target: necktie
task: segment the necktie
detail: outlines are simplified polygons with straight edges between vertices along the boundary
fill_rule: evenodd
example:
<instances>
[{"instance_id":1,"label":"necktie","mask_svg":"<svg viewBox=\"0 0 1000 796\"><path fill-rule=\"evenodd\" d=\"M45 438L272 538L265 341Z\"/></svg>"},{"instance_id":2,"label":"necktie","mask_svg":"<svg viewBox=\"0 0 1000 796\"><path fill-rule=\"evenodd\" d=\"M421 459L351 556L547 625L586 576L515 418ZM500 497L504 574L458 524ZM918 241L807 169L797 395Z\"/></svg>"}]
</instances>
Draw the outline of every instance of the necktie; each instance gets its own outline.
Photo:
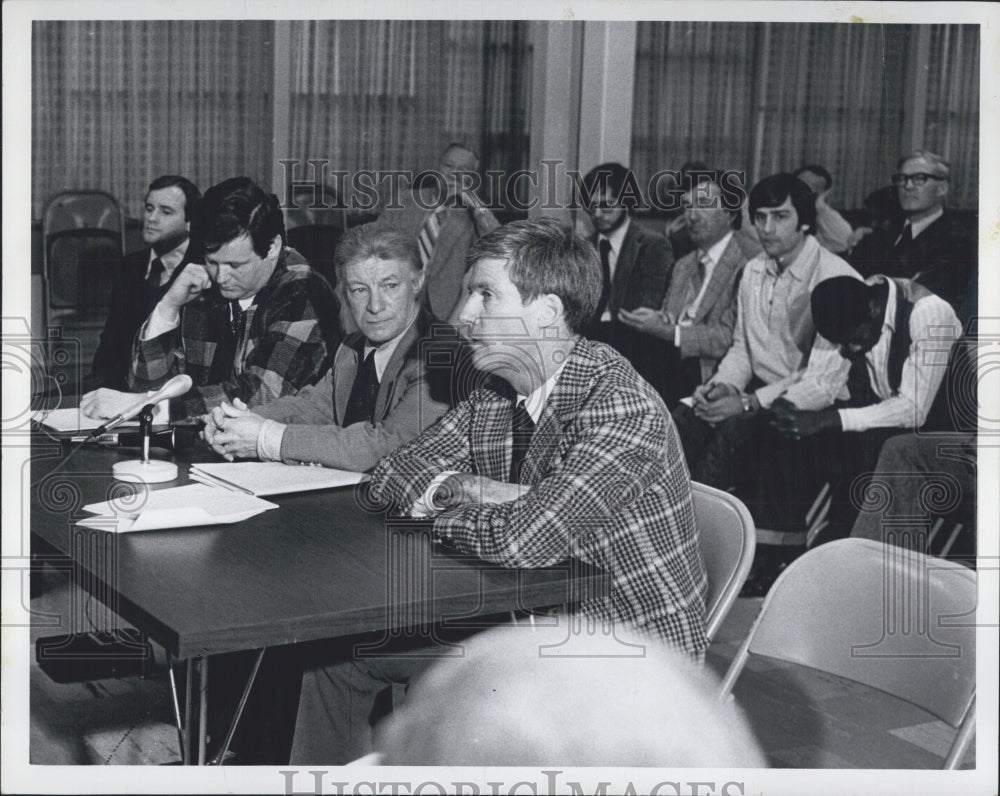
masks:
<instances>
[{"instance_id":1,"label":"necktie","mask_svg":"<svg viewBox=\"0 0 1000 796\"><path fill-rule=\"evenodd\" d=\"M529 446L535 425L525 406L524 401L519 401L514 407L512 417L512 452L509 479L510 483L519 483L521 468Z\"/></svg>"},{"instance_id":2,"label":"necktie","mask_svg":"<svg viewBox=\"0 0 1000 796\"><path fill-rule=\"evenodd\" d=\"M608 304L611 291L610 255L611 247L610 241L606 238L601 238L599 242L599 248L602 272L602 290L597 310L594 317L595 321L599 322Z\"/></svg>"},{"instance_id":3,"label":"necktie","mask_svg":"<svg viewBox=\"0 0 1000 796\"><path fill-rule=\"evenodd\" d=\"M444 209L443 205L428 214L422 226L418 236L418 240L422 262L425 267L431 258L440 232L441 224L439 214Z\"/></svg>"},{"instance_id":4,"label":"necktie","mask_svg":"<svg viewBox=\"0 0 1000 796\"><path fill-rule=\"evenodd\" d=\"M704 283L705 276L707 271L707 267L709 259L707 254L698 259L696 266L695 276L692 281L693 295L692 300L697 297Z\"/></svg>"},{"instance_id":5,"label":"necktie","mask_svg":"<svg viewBox=\"0 0 1000 796\"><path fill-rule=\"evenodd\" d=\"M156 257L151 261L148 274L146 280L147 285L153 288L158 288L165 270L165 266L160 258Z\"/></svg>"},{"instance_id":6,"label":"necktie","mask_svg":"<svg viewBox=\"0 0 1000 796\"><path fill-rule=\"evenodd\" d=\"M913 242L912 227L909 223L906 223L901 234L895 245L895 248L900 249L906 249Z\"/></svg>"},{"instance_id":7,"label":"necktie","mask_svg":"<svg viewBox=\"0 0 1000 796\"><path fill-rule=\"evenodd\" d=\"M360 422L374 423L374 415L379 386L378 378L374 361L375 349L372 349L365 358L357 372L345 411L343 425L344 427Z\"/></svg>"},{"instance_id":8,"label":"necktie","mask_svg":"<svg viewBox=\"0 0 1000 796\"><path fill-rule=\"evenodd\" d=\"M695 271L689 282L685 309L682 317L693 321L697 312L697 306L696 302L702 287L703 286L709 260L708 254L704 254L696 263Z\"/></svg>"},{"instance_id":9,"label":"necktie","mask_svg":"<svg viewBox=\"0 0 1000 796\"><path fill-rule=\"evenodd\" d=\"M245 313L237 299L230 302L230 327L234 342L238 343L238 341L242 338Z\"/></svg>"},{"instance_id":10,"label":"necktie","mask_svg":"<svg viewBox=\"0 0 1000 796\"><path fill-rule=\"evenodd\" d=\"M871 405L880 401L872 386L865 355L851 357L847 385L850 394L848 399L839 405L851 407L862 407Z\"/></svg>"},{"instance_id":11,"label":"necktie","mask_svg":"<svg viewBox=\"0 0 1000 796\"><path fill-rule=\"evenodd\" d=\"M165 291L160 284L162 276L165 272L165 268L161 259L157 257L152 260L149 267L149 272L145 281L146 315L150 313Z\"/></svg>"}]
</instances>

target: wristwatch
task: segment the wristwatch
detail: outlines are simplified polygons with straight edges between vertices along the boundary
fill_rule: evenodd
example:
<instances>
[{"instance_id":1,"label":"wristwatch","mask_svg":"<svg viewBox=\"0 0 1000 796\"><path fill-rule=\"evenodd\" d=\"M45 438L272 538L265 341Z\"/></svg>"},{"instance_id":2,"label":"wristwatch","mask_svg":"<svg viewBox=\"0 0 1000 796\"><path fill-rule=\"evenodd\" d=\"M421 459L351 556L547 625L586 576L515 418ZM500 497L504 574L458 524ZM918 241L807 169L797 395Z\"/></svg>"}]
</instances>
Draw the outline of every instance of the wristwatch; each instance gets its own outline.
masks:
<instances>
[{"instance_id":1,"label":"wristwatch","mask_svg":"<svg viewBox=\"0 0 1000 796\"><path fill-rule=\"evenodd\" d=\"M742 407L744 413L752 411L751 395L742 392L740 396Z\"/></svg>"}]
</instances>

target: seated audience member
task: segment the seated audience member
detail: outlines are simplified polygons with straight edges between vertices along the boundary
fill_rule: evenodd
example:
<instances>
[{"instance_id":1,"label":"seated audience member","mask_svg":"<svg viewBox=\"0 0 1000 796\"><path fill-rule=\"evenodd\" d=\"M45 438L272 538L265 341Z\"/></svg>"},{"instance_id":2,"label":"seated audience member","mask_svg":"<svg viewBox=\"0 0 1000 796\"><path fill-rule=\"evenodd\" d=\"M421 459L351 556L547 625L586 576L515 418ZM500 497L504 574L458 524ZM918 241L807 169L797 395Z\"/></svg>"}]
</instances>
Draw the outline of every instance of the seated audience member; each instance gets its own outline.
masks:
<instances>
[{"instance_id":1,"label":"seated audience member","mask_svg":"<svg viewBox=\"0 0 1000 796\"><path fill-rule=\"evenodd\" d=\"M411 186L412 190L403 189L399 194L399 207L385 206L376 223L406 232L418 242L425 275L426 303L435 318L448 321L461 303L467 252L476 239L500 225L491 211L468 186L479 166L478 156L462 143L450 143L442 154L439 172L444 180L432 180L425 186Z\"/></svg>"},{"instance_id":2,"label":"seated audience member","mask_svg":"<svg viewBox=\"0 0 1000 796\"><path fill-rule=\"evenodd\" d=\"M835 254L842 254L850 249L853 238L853 230L850 224L834 209L827 204L827 197L832 189L833 180L829 172L823 166L813 164L800 167L793 175L803 181L810 189L815 197L816 211L816 240L822 246Z\"/></svg>"},{"instance_id":3,"label":"seated audience member","mask_svg":"<svg viewBox=\"0 0 1000 796\"><path fill-rule=\"evenodd\" d=\"M187 263L199 260L200 256L190 244L190 226L201 196L197 187L183 176L163 175L151 181L144 199L142 238L148 247L125 256L115 273L107 319L94 357L88 386L91 390L101 387L126 391L134 338L141 325Z\"/></svg>"},{"instance_id":4,"label":"seated audience member","mask_svg":"<svg viewBox=\"0 0 1000 796\"><path fill-rule=\"evenodd\" d=\"M815 207L810 189L791 174L777 174L761 180L749 193L749 206L764 252L746 264L738 289L736 322L732 343L711 380L694 390L692 407L682 404L673 412L693 479L725 490L742 484L757 458L764 435L772 436L765 411L781 395L794 404L796 394L810 386L800 381L807 361L824 352L831 367L837 363L836 347L816 334L810 308L810 294L817 283L834 276L858 276L845 261L819 246L814 237Z\"/></svg>"},{"instance_id":5,"label":"seated audience member","mask_svg":"<svg viewBox=\"0 0 1000 796\"><path fill-rule=\"evenodd\" d=\"M659 371L652 381L671 408L714 374L719 361L731 345L736 317L736 291L746 262L760 253L761 248L756 239L740 231L742 210L724 208L722 190L716 181L703 181L687 191L682 198L687 228L697 248L677 261L660 311L642 307L633 311L621 310L618 315L621 321L642 333L640 349L658 360Z\"/></svg>"},{"instance_id":6,"label":"seated audience member","mask_svg":"<svg viewBox=\"0 0 1000 796\"><path fill-rule=\"evenodd\" d=\"M849 277L837 277L818 283L811 297L812 316L818 334L840 347L839 365L831 368L825 356L811 359L802 382L813 389L799 392L794 403L779 398L772 406L774 427L783 435L797 440L823 432L850 432L840 436L828 435L822 446L826 455L816 459L830 482L841 484L831 508L831 521L843 525L854 517L849 498L854 478L872 469L884 441L891 435L924 427L945 376L952 347L962 328L949 303L910 280L873 276L865 283Z\"/></svg>"},{"instance_id":7,"label":"seated audience member","mask_svg":"<svg viewBox=\"0 0 1000 796\"><path fill-rule=\"evenodd\" d=\"M889 276L913 279L944 299L957 311L965 298L969 281L978 277L977 229L965 227L955 215L943 208L949 185L950 165L938 155L928 152L916 151L900 159L892 179L906 221L889 251L885 253L885 262L881 272Z\"/></svg>"},{"instance_id":8,"label":"seated audience member","mask_svg":"<svg viewBox=\"0 0 1000 796\"><path fill-rule=\"evenodd\" d=\"M527 631L523 626L504 626L481 633L463 642L463 657L442 659L415 679L402 706L376 728L375 745L383 765L499 766L710 767L766 767L766 759L746 719L734 702L719 702L717 678L668 647L650 638L572 633L564 626Z\"/></svg>"},{"instance_id":9,"label":"seated audience member","mask_svg":"<svg viewBox=\"0 0 1000 796\"><path fill-rule=\"evenodd\" d=\"M336 248L335 264L350 313L359 331L349 335L337 350L333 366L316 386L306 386L295 395L282 397L251 412L225 403L213 409L204 434L217 452L225 456L316 463L335 468L364 471L438 419L448 409L449 380L432 390L433 374L427 368L429 347L435 339L433 321L420 302L424 276L416 241L404 233L367 224L349 230Z\"/></svg>"},{"instance_id":10,"label":"seated audience member","mask_svg":"<svg viewBox=\"0 0 1000 796\"><path fill-rule=\"evenodd\" d=\"M898 192L894 186L888 185L871 192L864 200L866 218L864 224L855 230L848 260L858 271L865 278L885 270L886 253L890 250L904 221L902 209L899 204Z\"/></svg>"},{"instance_id":11,"label":"seated audience member","mask_svg":"<svg viewBox=\"0 0 1000 796\"><path fill-rule=\"evenodd\" d=\"M902 434L887 439L881 449L870 484L880 486L873 494L874 505L862 506L851 531L851 537L865 538L927 553L942 554L947 545L949 556L976 557L977 465L976 436L973 432L954 434ZM946 524L939 532L950 537L932 544L924 518L943 515L951 522L951 528ZM858 496L864 497L864 490L857 490ZM962 526L955 535L958 522Z\"/></svg>"},{"instance_id":12,"label":"seated audience member","mask_svg":"<svg viewBox=\"0 0 1000 796\"><path fill-rule=\"evenodd\" d=\"M670 243L673 256L677 260L693 251L696 245L690 235L683 208L667 222L663 233ZM677 174L677 181L672 188L677 192L674 196L685 193L695 185L704 180L715 179L715 175L703 161L688 161L683 164ZM673 202L670 202L670 207L674 209Z\"/></svg>"},{"instance_id":13,"label":"seated audience member","mask_svg":"<svg viewBox=\"0 0 1000 796\"><path fill-rule=\"evenodd\" d=\"M91 417L110 418L137 401L137 393L157 388L178 373L190 374L195 386L188 394L171 401L171 417L175 420L203 415L213 407L238 398L252 409L317 381L328 368L341 335L338 302L328 283L293 249L284 246L283 216L276 196L267 193L248 178L238 176L212 187L203 198L196 237L204 243L205 264L189 263L164 294L136 336L129 382L133 394L101 389L84 396L80 408Z\"/></svg>"},{"instance_id":14,"label":"seated audience member","mask_svg":"<svg viewBox=\"0 0 1000 796\"><path fill-rule=\"evenodd\" d=\"M630 217L630 211L640 199L631 192L636 184L630 170L618 163L606 163L593 168L583 179L584 203L596 233L589 239L599 253L602 281L602 287L597 307L586 334L589 338L610 344L628 359L647 380L655 379L655 372L640 350L641 339L619 316L619 310L634 310L640 307L658 309L670 278L673 260L669 242L661 235L648 231Z\"/></svg>"},{"instance_id":15,"label":"seated audience member","mask_svg":"<svg viewBox=\"0 0 1000 796\"><path fill-rule=\"evenodd\" d=\"M432 518L433 537L461 551L507 567L530 568L551 565L573 557L600 567L609 576L609 596L582 600L579 609L593 619L639 630L700 659L707 644L704 628L706 578L697 547L688 475L669 415L657 393L611 348L582 337L601 293L600 269L592 246L551 219L509 223L476 242L470 253L471 280L460 318L476 366L497 376L495 382L478 390L416 438L382 460L372 474L372 497L404 512ZM308 669L303 682L291 762L338 763L354 759L371 751L369 718L378 695L394 682L405 681L432 662L434 648L420 653L341 659Z\"/></svg>"}]
</instances>

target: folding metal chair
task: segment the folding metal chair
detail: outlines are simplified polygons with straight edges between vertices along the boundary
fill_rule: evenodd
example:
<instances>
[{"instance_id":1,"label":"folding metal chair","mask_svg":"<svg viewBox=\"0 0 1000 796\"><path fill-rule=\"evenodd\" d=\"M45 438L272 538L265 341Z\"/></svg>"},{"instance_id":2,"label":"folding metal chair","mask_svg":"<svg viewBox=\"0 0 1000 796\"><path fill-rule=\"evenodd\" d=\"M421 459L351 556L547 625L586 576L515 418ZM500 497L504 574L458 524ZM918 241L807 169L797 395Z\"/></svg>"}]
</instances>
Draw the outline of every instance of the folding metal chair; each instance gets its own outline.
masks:
<instances>
[{"instance_id":1,"label":"folding metal chair","mask_svg":"<svg viewBox=\"0 0 1000 796\"><path fill-rule=\"evenodd\" d=\"M726 674L720 690L723 698L728 697L752 653L791 662L861 683L910 702L959 730L942 767L951 770L959 765L975 733L976 627L974 612L978 597L976 574L960 564L870 540L851 538L825 543L805 553L783 571L764 600L759 615Z\"/></svg>"},{"instance_id":2,"label":"folding metal chair","mask_svg":"<svg viewBox=\"0 0 1000 796\"><path fill-rule=\"evenodd\" d=\"M697 482L691 482L700 553L706 569L709 589L706 602L706 634L711 642L739 594L753 562L756 541L755 526L748 510L742 502L731 494Z\"/></svg>"},{"instance_id":3,"label":"folding metal chair","mask_svg":"<svg viewBox=\"0 0 1000 796\"><path fill-rule=\"evenodd\" d=\"M70 318L79 323L102 324L107 313L113 276L124 252L125 236L124 216L119 203L111 194L98 190L72 190L59 193L50 198L45 207L42 222L44 281L43 288L44 296L43 309L48 323L58 318Z\"/></svg>"}]
</instances>

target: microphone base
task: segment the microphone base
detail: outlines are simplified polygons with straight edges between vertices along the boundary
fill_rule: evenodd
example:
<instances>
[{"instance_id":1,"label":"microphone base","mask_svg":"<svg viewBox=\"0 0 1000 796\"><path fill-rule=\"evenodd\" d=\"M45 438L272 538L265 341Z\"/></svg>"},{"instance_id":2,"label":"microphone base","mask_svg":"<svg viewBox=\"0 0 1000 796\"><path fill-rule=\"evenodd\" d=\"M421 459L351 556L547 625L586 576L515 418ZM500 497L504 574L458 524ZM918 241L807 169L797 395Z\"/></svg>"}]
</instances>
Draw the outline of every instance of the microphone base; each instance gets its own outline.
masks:
<instances>
[{"instance_id":1,"label":"microphone base","mask_svg":"<svg viewBox=\"0 0 1000 796\"><path fill-rule=\"evenodd\" d=\"M178 475L177 465L170 462L155 460L144 461L140 460L129 460L113 464L113 474L116 479L133 483L162 483L177 479Z\"/></svg>"}]
</instances>

